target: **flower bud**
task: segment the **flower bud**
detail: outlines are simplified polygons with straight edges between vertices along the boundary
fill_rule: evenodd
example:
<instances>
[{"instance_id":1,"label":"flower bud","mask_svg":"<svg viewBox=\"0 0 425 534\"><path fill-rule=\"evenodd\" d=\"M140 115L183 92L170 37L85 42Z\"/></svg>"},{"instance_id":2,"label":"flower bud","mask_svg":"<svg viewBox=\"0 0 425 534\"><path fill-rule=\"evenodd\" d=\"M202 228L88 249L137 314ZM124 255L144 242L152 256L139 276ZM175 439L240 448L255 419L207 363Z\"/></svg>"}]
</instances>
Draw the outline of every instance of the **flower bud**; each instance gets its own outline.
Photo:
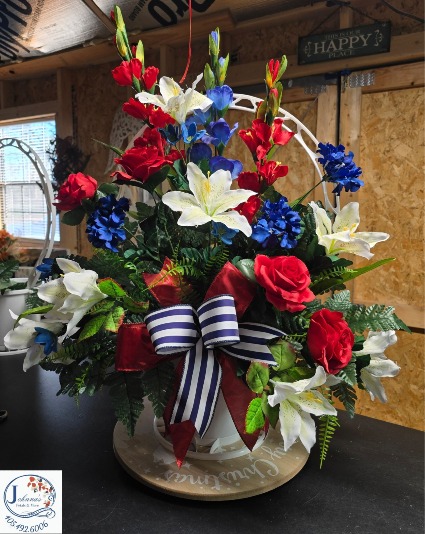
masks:
<instances>
[{"instance_id":1,"label":"flower bud","mask_svg":"<svg viewBox=\"0 0 425 534\"><path fill-rule=\"evenodd\" d=\"M225 80L230 57L229 54L224 58L221 57L218 61L218 63L216 68L216 72L218 85L222 86Z\"/></svg>"},{"instance_id":2,"label":"flower bud","mask_svg":"<svg viewBox=\"0 0 425 534\"><path fill-rule=\"evenodd\" d=\"M120 7L116 5L114 8L114 20L117 30L124 32L126 31L125 26L124 20L122 14Z\"/></svg>"},{"instance_id":3,"label":"flower bud","mask_svg":"<svg viewBox=\"0 0 425 534\"><path fill-rule=\"evenodd\" d=\"M211 89L215 87L215 77L213 73L209 64L206 64L205 67L204 72L204 76L205 86L207 90Z\"/></svg>"},{"instance_id":4,"label":"flower bud","mask_svg":"<svg viewBox=\"0 0 425 534\"><path fill-rule=\"evenodd\" d=\"M139 40L137 46L135 53L135 57L141 61L142 65L144 65L144 48L143 44L141 40Z\"/></svg>"},{"instance_id":5,"label":"flower bud","mask_svg":"<svg viewBox=\"0 0 425 534\"><path fill-rule=\"evenodd\" d=\"M220 37L219 28L216 28L216 30L211 32L209 36L209 52L211 57L217 58L219 53L220 41Z\"/></svg>"}]
</instances>

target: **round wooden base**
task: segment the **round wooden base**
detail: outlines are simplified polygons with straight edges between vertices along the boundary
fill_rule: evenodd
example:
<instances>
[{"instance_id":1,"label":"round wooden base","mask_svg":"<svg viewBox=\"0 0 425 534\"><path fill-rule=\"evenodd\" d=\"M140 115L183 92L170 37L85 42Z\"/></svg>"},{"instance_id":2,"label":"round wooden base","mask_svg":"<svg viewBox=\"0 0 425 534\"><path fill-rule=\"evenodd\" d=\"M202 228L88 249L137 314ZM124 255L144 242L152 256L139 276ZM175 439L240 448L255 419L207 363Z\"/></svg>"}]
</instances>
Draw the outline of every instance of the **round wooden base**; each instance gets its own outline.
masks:
<instances>
[{"instance_id":1,"label":"round wooden base","mask_svg":"<svg viewBox=\"0 0 425 534\"><path fill-rule=\"evenodd\" d=\"M134 437L129 438L124 426L120 422L115 426L113 437L113 444L116 457L126 471L137 480L150 487L162 492L186 499L220 501L246 498L270 491L284 484L294 477L304 467L309 455L303 446L298 442L285 453L280 432L271 429L262 445L256 450L241 457L225 460L202 460L188 457L179 470L173 455L158 443L153 430L153 413L147 405L138 421Z\"/></svg>"}]
</instances>

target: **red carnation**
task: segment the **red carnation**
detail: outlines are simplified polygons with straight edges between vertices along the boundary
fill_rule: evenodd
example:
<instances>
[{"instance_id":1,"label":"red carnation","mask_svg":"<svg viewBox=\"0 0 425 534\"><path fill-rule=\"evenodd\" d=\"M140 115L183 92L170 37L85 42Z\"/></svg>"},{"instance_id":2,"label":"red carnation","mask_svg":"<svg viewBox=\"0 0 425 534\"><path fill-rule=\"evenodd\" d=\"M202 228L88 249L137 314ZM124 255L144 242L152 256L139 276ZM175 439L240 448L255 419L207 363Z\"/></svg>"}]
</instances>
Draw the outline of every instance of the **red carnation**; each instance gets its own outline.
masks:
<instances>
[{"instance_id":1,"label":"red carnation","mask_svg":"<svg viewBox=\"0 0 425 534\"><path fill-rule=\"evenodd\" d=\"M238 186L243 189L247 189L259 193L261 192L261 185L260 178L256 172L245 171L240 173L237 179Z\"/></svg>"},{"instance_id":2,"label":"red carnation","mask_svg":"<svg viewBox=\"0 0 425 534\"><path fill-rule=\"evenodd\" d=\"M97 181L90 176L80 172L78 173L69 175L68 179L61 185L56 197L57 202L53 203L59 210L68 211L72 210L80 206L82 199L91 198L95 195L97 187Z\"/></svg>"},{"instance_id":3,"label":"red carnation","mask_svg":"<svg viewBox=\"0 0 425 534\"><path fill-rule=\"evenodd\" d=\"M309 329L307 333L307 343L311 356L318 364L322 365L327 373L335 374L348 365L352 357L352 350L354 343L354 336L346 321L345 321L341 312L331 311L327 309L321 309L313 314L311 318Z\"/></svg>"},{"instance_id":4,"label":"red carnation","mask_svg":"<svg viewBox=\"0 0 425 534\"><path fill-rule=\"evenodd\" d=\"M300 260L294 256L284 256L270 257L263 255L257 255L255 259L254 268L255 275L258 282L266 291L266 299L280 311L288 311L292 313L303 310L306 306L302 303L311 301L315 298L314 294L309 288L311 281L307 266Z\"/></svg>"},{"instance_id":5,"label":"red carnation","mask_svg":"<svg viewBox=\"0 0 425 534\"><path fill-rule=\"evenodd\" d=\"M140 60L136 58L134 58L129 61L122 61L119 66L112 70L112 75L117 84L123 86L132 86L133 82L133 76L138 80L140 79L142 72L142 64Z\"/></svg>"}]
</instances>

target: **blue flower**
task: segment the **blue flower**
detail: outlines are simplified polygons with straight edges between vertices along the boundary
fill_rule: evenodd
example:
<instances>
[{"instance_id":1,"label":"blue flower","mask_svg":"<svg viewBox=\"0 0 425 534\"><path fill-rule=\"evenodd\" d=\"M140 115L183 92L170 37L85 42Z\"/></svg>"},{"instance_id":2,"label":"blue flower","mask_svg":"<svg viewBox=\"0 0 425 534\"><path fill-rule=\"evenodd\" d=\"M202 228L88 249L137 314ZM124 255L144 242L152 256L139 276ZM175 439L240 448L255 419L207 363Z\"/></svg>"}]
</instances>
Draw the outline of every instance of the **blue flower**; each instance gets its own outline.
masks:
<instances>
[{"instance_id":1,"label":"blue flower","mask_svg":"<svg viewBox=\"0 0 425 534\"><path fill-rule=\"evenodd\" d=\"M220 118L217 122L211 122L207 127L207 134L204 135L202 139L205 143L210 143L219 148L224 148L227 144L231 137L238 127L238 123L235 124L232 131L224 118Z\"/></svg>"},{"instance_id":2,"label":"blue flower","mask_svg":"<svg viewBox=\"0 0 425 534\"><path fill-rule=\"evenodd\" d=\"M212 173L218 170L227 170L231 172L231 176L233 180L236 179L243 168L242 162L238 160L234 160L226 158L222 156L215 156L210 159L210 169Z\"/></svg>"},{"instance_id":3,"label":"blue flower","mask_svg":"<svg viewBox=\"0 0 425 534\"><path fill-rule=\"evenodd\" d=\"M52 268L55 260L52 258L44 258L41 264L36 267L36 270L40 272L40 278L41 280L45 280L51 276L52 272Z\"/></svg>"},{"instance_id":4,"label":"blue flower","mask_svg":"<svg viewBox=\"0 0 425 534\"><path fill-rule=\"evenodd\" d=\"M252 238L261 244L265 248L273 248L279 245L281 248L290 249L295 248L297 244L297 237L301 232L301 219L299 214L290 208L286 197L281 197L279 201L275 203L268 200L264 203L262 210L262 216L253 227Z\"/></svg>"},{"instance_id":5,"label":"blue flower","mask_svg":"<svg viewBox=\"0 0 425 534\"><path fill-rule=\"evenodd\" d=\"M169 124L165 129L163 128L159 128L159 132L160 132L162 137L166 139L166 140L170 145L175 146L182 137L182 133L180 131L179 127L174 127L173 125Z\"/></svg>"},{"instance_id":6,"label":"blue flower","mask_svg":"<svg viewBox=\"0 0 425 534\"><path fill-rule=\"evenodd\" d=\"M219 35L217 31L212 31L210 34L212 39L213 39L215 46L218 47L219 45Z\"/></svg>"},{"instance_id":7,"label":"blue flower","mask_svg":"<svg viewBox=\"0 0 425 534\"><path fill-rule=\"evenodd\" d=\"M203 136L207 131L203 130L198 131L195 122L187 122L182 124L181 129L184 143L189 144L193 144Z\"/></svg>"},{"instance_id":8,"label":"blue flower","mask_svg":"<svg viewBox=\"0 0 425 534\"><path fill-rule=\"evenodd\" d=\"M207 90L207 97L214 102L214 108L220 111L226 110L233 101L233 92L231 88L226 85L221 86L216 86L215 88Z\"/></svg>"},{"instance_id":9,"label":"blue flower","mask_svg":"<svg viewBox=\"0 0 425 534\"><path fill-rule=\"evenodd\" d=\"M212 151L209 145L202 143L195 143L190 149L189 156L192 163L198 164L201 160L205 160L209 161L212 156Z\"/></svg>"},{"instance_id":10,"label":"blue flower","mask_svg":"<svg viewBox=\"0 0 425 534\"><path fill-rule=\"evenodd\" d=\"M125 212L129 210L129 200L124 197L117 200L115 195L112 194L99 199L97 208L88 218L86 231L88 236L88 240L92 243L94 247L107 249L118 253L117 245L126 239L125 230L122 228L125 221Z\"/></svg>"},{"instance_id":11,"label":"blue flower","mask_svg":"<svg viewBox=\"0 0 425 534\"><path fill-rule=\"evenodd\" d=\"M348 192L355 192L365 183L358 178L362 173L361 168L356 166L353 160L353 154L350 150L349 154L344 154L345 148L342 144L336 147L329 143L319 143L317 152L322 156L318 160L323 166L325 173L324 180L330 182L338 184L332 192L339 195L343 188Z\"/></svg>"},{"instance_id":12,"label":"blue flower","mask_svg":"<svg viewBox=\"0 0 425 534\"><path fill-rule=\"evenodd\" d=\"M223 243L228 245L232 245L232 240L239 231L239 230L235 229L231 229L222 223L213 222L213 226L212 235L217 238L220 238Z\"/></svg>"},{"instance_id":13,"label":"blue flower","mask_svg":"<svg viewBox=\"0 0 425 534\"><path fill-rule=\"evenodd\" d=\"M57 343L58 339L56 334L47 329L40 327L34 327L37 334L34 341L38 344L44 346L44 353L46 356L53 352L57 352Z\"/></svg>"}]
</instances>

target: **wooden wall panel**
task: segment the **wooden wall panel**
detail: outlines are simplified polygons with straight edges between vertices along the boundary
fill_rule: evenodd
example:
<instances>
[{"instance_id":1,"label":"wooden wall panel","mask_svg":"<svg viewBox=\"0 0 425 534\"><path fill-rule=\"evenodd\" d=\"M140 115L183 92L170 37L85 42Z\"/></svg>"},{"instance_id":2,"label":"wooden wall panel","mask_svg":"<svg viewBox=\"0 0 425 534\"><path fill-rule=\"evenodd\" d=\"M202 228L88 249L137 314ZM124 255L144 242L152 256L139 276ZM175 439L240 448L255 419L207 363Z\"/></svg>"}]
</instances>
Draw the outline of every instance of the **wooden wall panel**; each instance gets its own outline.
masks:
<instances>
[{"instance_id":1,"label":"wooden wall panel","mask_svg":"<svg viewBox=\"0 0 425 534\"><path fill-rule=\"evenodd\" d=\"M57 98L56 79L56 74L55 74L41 78L33 78L35 79L17 81L13 83L13 104L11 101L10 106L18 106L32 104L54 100Z\"/></svg>"}]
</instances>

